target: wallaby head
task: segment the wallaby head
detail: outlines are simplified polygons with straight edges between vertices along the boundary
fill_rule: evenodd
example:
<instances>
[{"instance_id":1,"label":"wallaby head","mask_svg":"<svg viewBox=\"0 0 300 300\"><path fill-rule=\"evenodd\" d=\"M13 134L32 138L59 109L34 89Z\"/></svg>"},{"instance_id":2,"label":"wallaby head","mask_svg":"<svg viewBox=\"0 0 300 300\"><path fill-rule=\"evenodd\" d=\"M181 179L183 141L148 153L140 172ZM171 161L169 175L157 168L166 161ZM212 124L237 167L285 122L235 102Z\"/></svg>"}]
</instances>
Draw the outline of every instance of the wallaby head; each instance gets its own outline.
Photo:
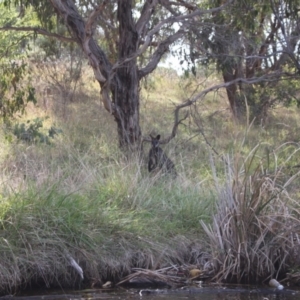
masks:
<instances>
[{"instance_id":1,"label":"wallaby head","mask_svg":"<svg viewBox=\"0 0 300 300\"><path fill-rule=\"evenodd\" d=\"M162 170L166 172L173 173L176 177L177 173L176 172L174 163L167 156L159 145L160 138L160 134L155 137L151 136L150 134L151 140L151 145L152 145L149 153L148 170L150 173L154 170Z\"/></svg>"},{"instance_id":2,"label":"wallaby head","mask_svg":"<svg viewBox=\"0 0 300 300\"><path fill-rule=\"evenodd\" d=\"M159 134L155 137L154 137L151 135L150 134L151 140L152 148L158 148L159 146L160 135Z\"/></svg>"}]
</instances>

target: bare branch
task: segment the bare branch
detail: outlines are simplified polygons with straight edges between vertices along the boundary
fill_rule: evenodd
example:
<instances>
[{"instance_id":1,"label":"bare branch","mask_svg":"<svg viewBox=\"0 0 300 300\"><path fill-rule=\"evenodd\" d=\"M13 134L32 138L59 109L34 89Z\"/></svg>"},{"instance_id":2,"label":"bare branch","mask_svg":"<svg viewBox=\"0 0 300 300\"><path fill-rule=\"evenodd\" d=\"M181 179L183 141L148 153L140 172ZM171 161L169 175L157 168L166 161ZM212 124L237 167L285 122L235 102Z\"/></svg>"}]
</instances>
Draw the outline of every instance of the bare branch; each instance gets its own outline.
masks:
<instances>
[{"instance_id":1,"label":"bare branch","mask_svg":"<svg viewBox=\"0 0 300 300\"><path fill-rule=\"evenodd\" d=\"M168 37L167 39L160 43L158 47L154 53L152 58L149 62L147 66L140 70L139 73L140 79L153 71L159 62L163 54L164 54L168 51L168 47L175 41L180 38L183 34L188 25L188 20L192 19L203 14L216 13L222 10L226 6L230 4L231 0L221 6L213 9L206 10L202 10L196 9L191 13L177 16L173 16L166 19L157 24L153 29L149 31L145 39L144 44L140 48L137 54L137 56L145 52L151 42L153 35L159 31L163 25L170 23L173 24L177 22L181 22L182 24L180 29L175 34Z\"/></svg>"},{"instance_id":2,"label":"bare branch","mask_svg":"<svg viewBox=\"0 0 300 300\"><path fill-rule=\"evenodd\" d=\"M180 108L186 107L189 106L194 103L207 94L212 91L219 90L220 88L224 88L237 83L252 84L254 84L260 82L266 82L277 81L279 77L284 75L284 73L280 72L276 72L268 74L258 77L253 77L248 79L243 77L237 78L233 80L219 84L220 85L215 85L206 89L192 97L192 98L183 103Z\"/></svg>"},{"instance_id":3,"label":"bare branch","mask_svg":"<svg viewBox=\"0 0 300 300\"><path fill-rule=\"evenodd\" d=\"M250 79L242 78L237 78L231 81L230 81L216 85L214 85L198 93L189 99L188 99L184 102L176 106L174 112L174 124L171 133L167 138L160 142L163 143L167 143L176 136L177 132L178 126L187 116L187 114L183 119L179 119L179 114L180 110L184 108L189 107L194 104L200 99L210 92L218 90L222 88L225 88L229 86L237 83L252 84L260 82L267 81L269 82L278 80L279 77L285 75L284 73L278 72L273 72L275 73L265 75L260 77L254 77Z\"/></svg>"},{"instance_id":4,"label":"bare branch","mask_svg":"<svg viewBox=\"0 0 300 300\"><path fill-rule=\"evenodd\" d=\"M192 13L175 16L172 16L163 20L156 25L150 30L145 38L145 40L144 44L140 47L139 52L138 50L139 55L146 51L147 48L151 42L153 35L157 33L165 24L170 24L186 22L194 18L195 17L202 15L215 13L219 12L232 2L232 0L230 0L226 3L216 8L206 10L202 10L198 9L192 12ZM182 24L181 28L186 27L186 23L184 27Z\"/></svg>"},{"instance_id":5,"label":"bare branch","mask_svg":"<svg viewBox=\"0 0 300 300\"><path fill-rule=\"evenodd\" d=\"M271 5L273 13L278 23L278 27L282 28L281 29L281 31L284 41L285 45L281 45L284 51L282 51L282 55L278 61L277 66L277 68L281 66L286 60L288 55L291 59L298 71L299 73L300 71L300 65L294 53L295 48L300 38L299 35L299 24L297 24L296 28L293 33L298 33L298 36L293 35L291 38L288 38L286 33L286 29L283 20L278 11L278 10L275 5L274 1L271 1Z\"/></svg>"},{"instance_id":6,"label":"bare branch","mask_svg":"<svg viewBox=\"0 0 300 300\"><path fill-rule=\"evenodd\" d=\"M169 47L173 42L177 40L183 35L185 31L183 30L179 30L174 34L170 36L159 44L151 59L147 65L139 71L139 78L141 78L147 75L153 71L157 66L161 58L165 53L169 51Z\"/></svg>"},{"instance_id":7,"label":"bare branch","mask_svg":"<svg viewBox=\"0 0 300 300\"><path fill-rule=\"evenodd\" d=\"M183 6L190 10L194 10L197 9L197 5L194 5L183 0L178 0L175 2L170 1L169 3L172 5L179 6Z\"/></svg>"},{"instance_id":8,"label":"bare branch","mask_svg":"<svg viewBox=\"0 0 300 300\"><path fill-rule=\"evenodd\" d=\"M164 8L165 7L172 15L177 16L179 13L175 11L172 7L172 4L174 4L174 2L171 2L167 0L160 0L160 2ZM179 4L178 2L178 6L182 6Z\"/></svg>"},{"instance_id":9,"label":"bare branch","mask_svg":"<svg viewBox=\"0 0 300 300\"><path fill-rule=\"evenodd\" d=\"M182 8L185 8L189 10L190 11L194 11L198 9L198 6L194 4L188 3L182 0L173 1L165 0L160 0L160 2L171 14L175 15L179 15L181 13L176 12L173 8L174 7L180 8L182 11Z\"/></svg>"},{"instance_id":10,"label":"bare branch","mask_svg":"<svg viewBox=\"0 0 300 300\"><path fill-rule=\"evenodd\" d=\"M66 42L75 42L77 41L73 38L67 37L54 33L52 33L44 29L37 27L15 27L8 26L4 27L0 27L0 30L3 31L24 31L28 32L29 31L46 36L52 37L60 40Z\"/></svg>"},{"instance_id":11,"label":"bare branch","mask_svg":"<svg viewBox=\"0 0 300 300\"><path fill-rule=\"evenodd\" d=\"M176 135L179 124L183 122L189 115L189 112L186 112L185 116L183 118L179 119L179 113L180 107L177 106L175 110L174 116L175 118L173 119L175 119L171 134L171 135L166 138L167 139L160 140L160 144L165 144L169 143L171 139L173 139ZM151 142L151 139L145 137L144 136L143 141L150 142Z\"/></svg>"},{"instance_id":12,"label":"bare branch","mask_svg":"<svg viewBox=\"0 0 300 300\"><path fill-rule=\"evenodd\" d=\"M103 3L99 5L95 8L88 18L86 22L85 29L87 36L89 36L91 37L93 33L93 29L94 25L97 20L98 16L102 13L103 10L106 5L107 1L103 1Z\"/></svg>"},{"instance_id":13,"label":"bare branch","mask_svg":"<svg viewBox=\"0 0 300 300\"><path fill-rule=\"evenodd\" d=\"M142 33L144 31L145 27L148 23L153 12L153 10L156 6L158 2L158 0L154 0L150 1L146 1L142 10L141 15L139 19L136 23L136 29L139 36L143 36Z\"/></svg>"},{"instance_id":14,"label":"bare branch","mask_svg":"<svg viewBox=\"0 0 300 300\"><path fill-rule=\"evenodd\" d=\"M176 41L180 36L184 34L184 30L180 30L175 33L175 34L170 36L162 42L160 43L158 47L154 53L152 58L151 60L147 65L147 66L139 71L139 77L140 79L153 71L159 62L163 54L165 54L169 49L169 45ZM113 66L109 75L109 77L107 81L109 83L113 78L115 74L115 71L119 68L124 64L136 58L144 52L146 51L147 47L141 47L137 52L130 56L129 56L122 60L117 61Z\"/></svg>"}]
</instances>

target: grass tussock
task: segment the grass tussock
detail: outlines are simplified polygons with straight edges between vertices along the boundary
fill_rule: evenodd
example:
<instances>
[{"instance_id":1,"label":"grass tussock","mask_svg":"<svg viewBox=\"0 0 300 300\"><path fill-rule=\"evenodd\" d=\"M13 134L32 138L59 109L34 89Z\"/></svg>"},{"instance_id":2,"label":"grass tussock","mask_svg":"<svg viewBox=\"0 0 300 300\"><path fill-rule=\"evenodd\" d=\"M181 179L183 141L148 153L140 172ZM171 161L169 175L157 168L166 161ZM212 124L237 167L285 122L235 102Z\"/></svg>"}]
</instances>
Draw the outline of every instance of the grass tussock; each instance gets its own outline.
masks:
<instances>
[{"instance_id":1,"label":"grass tussock","mask_svg":"<svg viewBox=\"0 0 300 300\"><path fill-rule=\"evenodd\" d=\"M298 265L300 261L296 254L299 249L300 222L299 215L299 204L292 199L288 189L298 177L299 172L289 175L290 169L285 168L292 156L277 166L278 159L281 153L261 156L259 151L262 145L258 145L245 157L238 153L227 159L225 182L221 182L215 176L215 184L218 195L217 211L212 220L212 224L208 225L201 221L203 227L209 239L208 243L213 257L213 266L215 273L215 279L227 282L263 282L275 277L282 277L292 265Z\"/></svg>"}]
</instances>

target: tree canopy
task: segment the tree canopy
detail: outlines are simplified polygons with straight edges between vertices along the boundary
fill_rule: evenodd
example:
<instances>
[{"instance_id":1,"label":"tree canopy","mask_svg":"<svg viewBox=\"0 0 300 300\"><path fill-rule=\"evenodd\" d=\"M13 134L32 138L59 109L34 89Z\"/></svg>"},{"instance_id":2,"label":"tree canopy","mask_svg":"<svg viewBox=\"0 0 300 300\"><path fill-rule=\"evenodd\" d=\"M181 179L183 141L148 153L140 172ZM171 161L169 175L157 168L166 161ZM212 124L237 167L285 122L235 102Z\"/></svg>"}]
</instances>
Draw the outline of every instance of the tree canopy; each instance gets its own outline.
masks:
<instances>
[{"instance_id":1,"label":"tree canopy","mask_svg":"<svg viewBox=\"0 0 300 300\"><path fill-rule=\"evenodd\" d=\"M214 62L226 85L227 94L233 115L238 118L244 115L246 110L245 103L250 107L251 115L259 120L264 119L265 115L270 107L279 101L287 103L294 99L298 91L299 67L299 40L300 36L299 17L299 1L271 0L263 1L235 1L218 15L214 15L208 19L205 27L200 32L197 28L192 31L190 40L191 50L194 59L198 58L200 62L208 64ZM221 0L214 3L221 4Z\"/></svg>"}]
</instances>

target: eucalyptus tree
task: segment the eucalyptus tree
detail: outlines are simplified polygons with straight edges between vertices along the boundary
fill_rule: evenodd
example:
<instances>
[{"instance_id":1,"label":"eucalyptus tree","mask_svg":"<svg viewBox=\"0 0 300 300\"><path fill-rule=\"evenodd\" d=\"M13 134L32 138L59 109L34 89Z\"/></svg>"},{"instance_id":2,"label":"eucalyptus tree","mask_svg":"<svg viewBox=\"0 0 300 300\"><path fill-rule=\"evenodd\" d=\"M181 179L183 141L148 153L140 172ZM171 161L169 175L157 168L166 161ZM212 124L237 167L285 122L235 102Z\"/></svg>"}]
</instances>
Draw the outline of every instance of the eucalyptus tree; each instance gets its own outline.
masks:
<instances>
[{"instance_id":1,"label":"eucalyptus tree","mask_svg":"<svg viewBox=\"0 0 300 300\"><path fill-rule=\"evenodd\" d=\"M27 67L25 62L26 58L26 40L28 40L30 35L26 32L3 32L0 36L0 119L0 125L2 122L11 127L12 119L18 114L24 113L28 102L36 102L34 88L31 84L30 79L26 75L27 71ZM29 10L27 15L20 19L20 13L15 11L16 10L10 11L5 10L4 4L0 2L0 26L5 24L11 26L23 27L29 25L33 26L37 24L38 20L34 18L33 12Z\"/></svg>"},{"instance_id":2,"label":"eucalyptus tree","mask_svg":"<svg viewBox=\"0 0 300 300\"><path fill-rule=\"evenodd\" d=\"M139 121L139 107L140 103L139 92L139 84L141 80L155 69L164 55L169 52L169 46L189 33L191 22L197 19L199 23L205 15L210 16L217 14L225 7L226 3L210 9L200 7L196 0L191 1L147 0L143 1L125 0L91 0L87 1L81 0L51 0L47 1L29 0L4 0L6 5L18 5L22 7L32 6L36 11L44 28L31 28L37 33L49 35L53 37L68 39L75 41L84 52L94 72L95 78L99 82L101 98L105 108L116 120L120 147L126 148L139 145L142 137ZM55 20L64 24L68 28L69 36L59 37L55 32ZM178 123L178 114L175 114L175 122L172 134L174 136ZM6 29L17 30L16 28L6 28Z\"/></svg>"},{"instance_id":3,"label":"eucalyptus tree","mask_svg":"<svg viewBox=\"0 0 300 300\"><path fill-rule=\"evenodd\" d=\"M196 21L194 29L190 33L190 48L191 58L203 64L216 63L217 69L222 75L232 113L238 119L245 116L246 110L246 103L250 109L251 115L260 121L265 117L268 110L276 101L290 101L295 95L298 90L298 83L300 71L299 41L300 37L300 0L243 0L233 2L218 14L213 14L199 30ZM222 4L223 0L210 0L210 7ZM220 88L221 84L215 87Z\"/></svg>"}]
</instances>

